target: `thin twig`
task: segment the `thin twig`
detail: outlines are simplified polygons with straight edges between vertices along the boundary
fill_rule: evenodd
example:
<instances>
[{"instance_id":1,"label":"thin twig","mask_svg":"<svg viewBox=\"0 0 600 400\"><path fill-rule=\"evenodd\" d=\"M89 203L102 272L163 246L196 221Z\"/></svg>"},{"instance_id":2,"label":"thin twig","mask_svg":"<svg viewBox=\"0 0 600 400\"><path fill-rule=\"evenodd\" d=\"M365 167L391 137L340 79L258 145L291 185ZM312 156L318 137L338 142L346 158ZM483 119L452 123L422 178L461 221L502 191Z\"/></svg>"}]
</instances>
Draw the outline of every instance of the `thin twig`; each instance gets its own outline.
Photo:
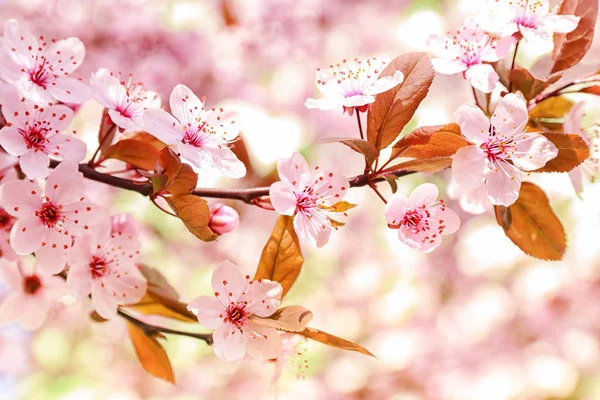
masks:
<instances>
[{"instance_id":1,"label":"thin twig","mask_svg":"<svg viewBox=\"0 0 600 400\"><path fill-rule=\"evenodd\" d=\"M360 115L360 111L357 110L356 113L358 125L360 136L361 140L364 140L364 137L362 125Z\"/></svg>"},{"instance_id":2,"label":"thin twig","mask_svg":"<svg viewBox=\"0 0 600 400\"><path fill-rule=\"evenodd\" d=\"M213 339L212 334L207 334L187 332L149 324L145 322L141 321L119 309L118 314L129 322L143 329L145 333L151 336L159 333L190 337L198 339L205 341L209 345L213 345Z\"/></svg>"},{"instance_id":3,"label":"thin twig","mask_svg":"<svg viewBox=\"0 0 600 400\"><path fill-rule=\"evenodd\" d=\"M382 201L386 204L387 204L387 200L385 198L379 191L377 188L377 187L376 183L370 183L369 185Z\"/></svg>"},{"instance_id":4,"label":"thin twig","mask_svg":"<svg viewBox=\"0 0 600 400\"><path fill-rule=\"evenodd\" d=\"M516 64L516 60L520 42L516 42L518 43L515 46L515 48L510 70L509 73L510 75L510 71L514 70ZM512 93L513 82L511 81L509 76L509 92Z\"/></svg>"},{"instance_id":5,"label":"thin twig","mask_svg":"<svg viewBox=\"0 0 600 400\"><path fill-rule=\"evenodd\" d=\"M478 107L483 111L485 112L483 108L480 103L478 98L476 89L472 86L471 86L474 99L477 106Z\"/></svg>"}]
</instances>

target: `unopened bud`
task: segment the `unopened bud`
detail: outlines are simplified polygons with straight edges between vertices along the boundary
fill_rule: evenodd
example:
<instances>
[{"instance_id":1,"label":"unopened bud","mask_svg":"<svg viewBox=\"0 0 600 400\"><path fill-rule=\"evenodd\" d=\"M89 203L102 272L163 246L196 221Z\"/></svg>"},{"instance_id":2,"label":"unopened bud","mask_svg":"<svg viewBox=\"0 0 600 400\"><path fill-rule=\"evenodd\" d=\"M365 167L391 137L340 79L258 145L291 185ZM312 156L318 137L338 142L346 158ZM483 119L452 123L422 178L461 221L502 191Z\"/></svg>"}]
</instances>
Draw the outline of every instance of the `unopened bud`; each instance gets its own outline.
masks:
<instances>
[{"instance_id":1,"label":"unopened bud","mask_svg":"<svg viewBox=\"0 0 600 400\"><path fill-rule=\"evenodd\" d=\"M210 211L211 218L209 224L209 228L214 232L220 235L230 232L238 228L239 224L239 216L236 210L232 208L221 203L216 203Z\"/></svg>"}]
</instances>

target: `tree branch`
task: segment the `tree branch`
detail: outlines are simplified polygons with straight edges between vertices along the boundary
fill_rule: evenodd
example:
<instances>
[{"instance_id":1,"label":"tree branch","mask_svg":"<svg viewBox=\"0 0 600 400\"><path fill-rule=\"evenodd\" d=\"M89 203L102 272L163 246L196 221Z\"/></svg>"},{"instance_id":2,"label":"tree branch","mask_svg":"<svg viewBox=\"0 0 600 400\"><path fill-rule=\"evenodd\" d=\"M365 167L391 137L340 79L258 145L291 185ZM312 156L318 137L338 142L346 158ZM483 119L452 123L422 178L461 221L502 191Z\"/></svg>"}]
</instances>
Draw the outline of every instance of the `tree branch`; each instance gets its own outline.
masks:
<instances>
[{"instance_id":1,"label":"tree branch","mask_svg":"<svg viewBox=\"0 0 600 400\"><path fill-rule=\"evenodd\" d=\"M212 334L191 333L191 332L180 331L168 328L152 325L139 320L132 316L119 309L118 314L129 322L143 329L145 333L151 336L159 333L176 335L190 337L198 339L205 341L209 345L213 345L213 339Z\"/></svg>"},{"instance_id":2,"label":"tree branch","mask_svg":"<svg viewBox=\"0 0 600 400\"><path fill-rule=\"evenodd\" d=\"M115 187L137 192L145 196L152 195L152 185L148 182L142 183L100 172L87 164L79 164L79 171L83 174L85 178L106 184ZM204 188L194 189L191 194L199 197L229 199L242 201L249 204L253 204L253 200L257 198L269 195L269 187L254 187L256 188L238 189ZM382 175L374 179L371 174L364 173L350 179L350 187L359 187L368 186L371 182L375 183L385 180ZM400 177L413 174L413 171L405 171L402 170L384 174L390 176ZM56 168L60 162L52 160L50 164L50 168Z\"/></svg>"}]
</instances>

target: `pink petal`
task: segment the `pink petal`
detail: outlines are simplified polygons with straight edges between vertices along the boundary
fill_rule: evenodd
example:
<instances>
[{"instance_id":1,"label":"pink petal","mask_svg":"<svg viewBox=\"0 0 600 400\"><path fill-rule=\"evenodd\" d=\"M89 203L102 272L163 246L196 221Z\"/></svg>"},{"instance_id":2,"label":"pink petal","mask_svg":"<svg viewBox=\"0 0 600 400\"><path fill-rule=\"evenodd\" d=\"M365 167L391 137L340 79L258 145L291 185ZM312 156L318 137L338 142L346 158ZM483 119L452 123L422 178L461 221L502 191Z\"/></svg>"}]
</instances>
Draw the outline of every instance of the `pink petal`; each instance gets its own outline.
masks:
<instances>
[{"instance_id":1,"label":"pink petal","mask_svg":"<svg viewBox=\"0 0 600 400\"><path fill-rule=\"evenodd\" d=\"M71 237L63 232L58 232L53 229L48 229L41 246L36 251L36 259L38 264L51 274L58 274L63 270L67 261L67 251L70 249L72 240Z\"/></svg>"},{"instance_id":2,"label":"pink petal","mask_svg":"<svg viewBox=\"0 0 600 400\"><path fill-rule=\"evenodd\" d=\"M215 268L212 277L212 287L218 300L224 305L227 306L232 301L237 301L245 290L249 281L249 277L246 279L239 268L234 264L228 261L224 261Z\"/></svg>"},{"instance_id":3,"label":"pink petal","mask_svg":"<svg viewBox=\"0 0 600 400\"><path fill-rule=\"evenodd\" d=\"M278 165L277 167L279 176L282 181L286 181L296 188L302 188L310 183L310 177L308 176L309 168L307 163L303 156L299 152L295 151L287 158L283 158L278 161Z\"/></svg>"},{"instance_id":4,"label":"pink petal","mask_svg":"<svg viewBox=\"0 0 600 400\"><path fill-rule=\"evenodd\" d=\"M514 36L510 35L510 36L505 37L495 40L495 48L492 54L488 57L483 59L483 61L493 62L498 60L508 55L512 50L517 41Z\"/></svg>"},{"instance_id":5,"label":"pink petal","mask_svg":"<svg viewBox=\"0 0 600 400\"><path fill-rule=\"evenodd\" d=\"M67 161L63 161L53 170L49 174L46 184L45 194L54 204L61 205L79 201L84 189L84 180L83 175L79 172L77 164Z\"/></svg>"},{"instance_id":6,"label":"pink petal","mask_svg":"<svg viewBox=\"0 0 600 400\"><path fill-rule=\"evenodd\" d=\"M119 78L111 73L108 69L102 68L97 71L98 72L93 73L90 79L90 88L92 91L94 98L103 106L109 109L113 109L126 100L127 96L125 88L121 84Z\"/></svg>"},{"instance_id":7,"label":"pink petal","mask_svg":"<svg viewBox=\"0 0 600 400\"><path fill-rule=\"evenodd\" d=\"M307 99L304 104L308 109L318 109L326 111L333 110L341 106L342 102L345 100L343 95L336 94L336 95L324 97L319 99Z\"/></svg>"},{"instance_id":8,"label":"pink petal","mask_svg":"<svg viewBox=\"0 0 600 400\"><path fill-rule=\"evenodd\" d=\"M521 183L520 171L508 163L500 161L502 162L496 162L491 166L490 171L487 176L486 185L487 194L492 204L497 205L509 206L512 204L518 199Z\"/></svg>"},{"instance_id":9,"label":"pink petal","mask_svg":"<svg viewBox=\"0 0 600 400\"><path fill-rule=\"evenodd\" d=\"M13 91L3 97L2 109L2 113L8 122L12 123L14 128L24 127L27 120L26 112L31 110L34 107L30 101L22 99L22 95L15 91Z\"/></svg>"},{"instance_id":10,"label":"pink petal","mask_svg":"<svg viewBox=\"0 0 600 400\"><path fill-rule=\"evenodd\" d=\"M437 186L433 184L429 183L424 183L415 188L410 195L408 201L408 207L413 209L418 208L422 206L428 206L436 202L439 192Z\"/></svg>"},{"instance_id":11,"label":"pink petal","mask_svg":"<svg viewBox=\"0 0 600 400\"><path fill-rule=\"evenodd\" d=\"M231 111L220 109L209 109L204 112L203 120L213 128L216 136L220 137L227 141L232 141L238 137L240 129L239 124L236 124L234 118L235 114Z\"/></svg>"},{"instance_id":12,"label":"pink petal","mask_svg":"<svg viewBox=\"0 0 600 400\"><path fill-rule=\"evenodd\" d=\"M211 158L213 166L223 175L230 178L237 179L245 176L247 171L244 163L239 160L233 151L224 145L222 147L206 149L207 154L209 154Z\"/></svg>"},{"instance_id":13,"label":"pink petal","mask_svg":"<svg viewBox=\"0 0 600 400\"><path fill-rule=\"evenodd\" d=\"M452 75L457 74L463 72L467 70L467 66L460 61L443 59L444 58L434 58L431 60L434 70L438 73L448 75Z\"/></svg>"},{"instance_id":14,"label":"pink petal","mask_svg":"<svg viewBox=\"0 0 600 400\"><path fill-rule=\"evenodd\" d=\"M345 107L351 108L352 107L358 107L372 103L376 100L374 95L364 95L356 95L345 97L341 100L339 104Z\"/></svg>"},{"instance_id":15,"label":"pink petal","mask_svg":"<svg viewBox=\"0 0 600 400\"><path fill-rule=\"evenodd\" d=\"M309 218L305 213L299 211L294 218L294 228L299 238L306 243L312 246L323 247L328 241L332 229L330 220L321 212L313 212Z\"/></svg>"},{"instance_id":16,"label":"pink petal","mask_svg":"<svg viewBox=\"0 0 600 400\"><path fill-rule=\"evenodd\" d=\"M432 53L437 57L447 60L453 60L460 56L461 52L459 46L453 45L453 41L441 35L433 34L427 38L427 46Z\"/></svg>"},{"instance_id":17,"label":"pink petal","mask_svg":"<svg viewBox=\"0 0 600 400\"><path fill-rule=\"evenodd\" d=\"M86 144L78 138L69 135L59 134L52 137L49 141L49 145L48 150L51 150L50 156L63 158L62 159L73 163L77 163L81 161L85 158L87 150Z\"/></svg>"},{"instance_id":18,"label":"pink petal","mask_svg":"<svg viewBox=\"0 0 600 400\"><path fill-rule=\"evenodd\" d=\"M40 248L45 235L46 229L38 218L34 216L28 217L18 219L11 231L10 243L16 253L23 255L32 253L33 252Z\"/></svg>"},{"instance_id":19,"label":"pink petal","mask_svg":"<svg viewBox=\"0 0 600 400\"><path fill-rule=\"evenodd\" d=\"M172 145L181 142L183 135L181 128L181 124L171 115L164 110L160 109L147 109L143 115L143 125L146 130L154 136L168 145Z\"/></svg>"},{"instance_id":20,"label":"pink petal","mask_svg":"<svg viewBox=\"0 0 600 400\"><path fill-rule=\"evenodd\" d=\"M0 185L0 204L9 214L19 218L35 216L35 212L41 208L41 197L42 191L38 185L28 180L13 180L15 181L6 182Z\"/></svg>"},{"instance_id":21,"label":"pink petal","mask_svg":"<svg viewBox=\"0 0 600 400\"><path fill-rule=\"evenodd\" d=\"M244 334L247 338L246 351L253 358L264 360L270 360L275 359L281 355L283 351L283 346L281 337L275 329L263 327L251 322L249 322L244 328Z\"/></svg>"},{"instance_id":22,"label":"pink petal","mask_svg":"<svg viewBox=\"0 0 600 400\"><path fill-rule=\"evenodd\" d=\"M509 93L502 99L496 108L492 117L491 118L491 122L499 134L511 137L522 132L523 132L528 121L529 116L525 102L515 94Z\"/></svg>"},{"instance_id":23,"label":"pink petal","mask_svg":"<svg viewBox=\"0 0 600 400\"><path fill-rule=\"evenodd\" d=\"M2 92L0 96L2 96L2 102L10 94L6 93L7 89L18 93L19 92L15 86L5 84L8 83L13 83L23 78L22 67L19 62L15 60L13 53L10 47L3 38L0 38L0 78L3 82L2 87Z\"/></svg>"},{"instance_id":24,"label":"pink petal","mask_svg":"<svg viewBox=\"0 0 600 400\"><path fill-rule=\"evenodd\" d=\"M296 209L297 201L296 196L291 185L286 182L279 181L272 184L269 191L270 199L274 209L280 214L285 215L294 215Z\"/></svg>"},{"instance_id":25,"label":"pink petal","mask_svg":"<svg viewBox=\"0 0 600 400\"><path fill-rule=\"evenodd\" d=\"M61 278L57 276L45 276L36 266L36 273L41 276L43 281L43 286L44 296L48 302L49 301L57 299L68 294L65 281Z\"/></svg>"},{"instance_id":26,"label":"pink petal","mask_svg":"<svg viewBox=\"0 0 600 400\"><path fill-rule=\"evenodd\" d=\"M19 163L22 170L25 175L30 179L44 179L48 176L49 168L49 158L47 154L41 151L36 151L32 149L24 153L20 158Z\"/></svg>"},{"instance_id":27,"label":"pink petal","mask_svg":"<svg viewBox=\"0 0 600 400\"><path fill-rule=\"evenodd\" d=\"M4 39L9 47L16 49L11 54L18 63L25 66L31 66L33 63L31 55L33 50L37 51L39 44L36 38L31 34L32 33L15 20L11 19L6 22L4 26Z\"/></svg>"},{"instance_id":28,"label":"pink petal","mask_svg":"<svg viewBox=\"0 0 600 400\"><path fill-rule=\"evenodd\" d=\"M403 195L399 193L395 193L388 202L386 206L385 212L386 220L389 225L396 225L400 223L403 219L406 213L408 203L408 199Z\"/></svg>"},{"instance_id":29,"label":"pink petal","mask_svg":"<svg viewBox=\"0 0 600 400\"><path fill-rule=\"evenodd\" d=\"M10 154L17 157L28 151L27 146L23 137L19 132L17 128L13 126L4 126L0 131L0 145Z\"/></svg>"},{"instance_id":30,"label":"pink petal","mask_svg":"<svg viewBox=\"0 0 600 400\"><path fill-rule=\"evenodd\" d=\"M17 292L11 292L5 295L0 307L0 326L10 322L16 321L22 313L23 309L23 304L25 295Z\"/></svg>"},{"instance_id":31,"label":"pink petal","mask_svg":"<svg viewBox=\"0 0 600 400\"><path fill-rule=\"evenodd\" d=\"M198 125L197 117L203 115L203 110L204 104L186 85L179 84L172 90L170 97L170 103L171 111L176 118L184 125L190 123L193 125Z\"/></svg>"},{"instance_id":32,"label":"pink petal","mask_svg":"<svg viewBox=\"0 0 600 400\"><path fill-rule=\"evenodd\" d=\"M319 195L320 199L317 203L319 205L331 206L343 200L350 185L349 180L341 174L319 169L319 173L313 176L313 181L318 182L313 185L313 191Z\"/></svg>"},{"instance_id":33,"label":"pink petal","mask_svg":"<svg viewBox=\"0 0 600 400\"><path fill-rule=\"evenodd\" d=\"M584 189L583 180L583 173L581 169L581 167L577 167L567 173L571 181L573 187L576 193L578 194L582 193Z\"/></svg>"},{"instance_id":34,"label":"pink petal","mask_svg":"<svg viewBox=\"0 0 600 400\"><path fill-rule=\"evenodd\" d=\"M106 319L110 319L116 316L118 306L113 293L108 291L106 287L102 287L101 283L103 282L103 279L97 279L92 282L92 289L91 293L92 297L92 304L97 313L101 316Z\"/></svg>"},{"instance_id":35,"label":"pink petal","mask_svg":"<svg viewBox=\"0 0 600 400\"><path fill-rule=\"evenodd\" d=\"M265 279L258 281L253 281L244 299L250 303L252 313L262 317L267 317L273 314L279 307L281 301L282 287L280 283Z\"/></svg>"},{"instance_id":36,"label":"pink petal","mask_svg":"<svg viewBox=\"0 0 600 400\"><path fill-rule=\"evenodd\" d=\"M111 216L111 233L121 233L125 235L130 235L135 237L139 236L140 227L137 221L133 215L128 213L122 213Z\"/></svg>"},{"instance_id":37,"label":"pink petal","mask_svg":"<svg viewBox=\"0 0 600 400\"><path fill-rule=\"evenodd\" d=\"M364 90L364 94L370 95L374 95L385 92L395 87L399 84L403 82L404 78L404 74L400 71L396 71L393 76L388 76L380 78L372 85Z\"/></svg>"},{"instance_id":38,"label":"pink petal","mask_svg":"<svg viewBox=\"0 0 600 400\"><path fill-rule=\"evenodd\" d=\"M574 31L577 27L580 21L580 17L575 16L571 15L560 15L548 14L539 21L539 24L551 32L560 33L568 33Z\"/></svg>"},{"instance_id":39,"label":"pink petal","mask_svg":"<svg viewBox=\"0 0 600 400\"><path fill-rule=\"evenodd\" d=\"M586 102L580 101L573 106L569 112L564 117L563 129L565 133L577 134L584 139L589 146L591 145L590 140L588 136L582 127L582 122L585 115L585 110ZM1 136L1 130L0 133Z\"/></svg>"},{"instance_id":40,"label":"pink petal","mask_svg":"<svg viewBox=\"0 0 600 400\"><path fill-rule=\"evenodd\" d=\"M490 125L490 121L480 108L470 104L461 106L455 113L455 117L461 129L463 136L473 143L480 144L487 141L489 135Z\"/></svg>"},{"instance_id":41,"label":"pink petal","mask_svg":"<svg viewBox=\"0 0 600 400\"><path fill-rule=\"evenodd\" d=\"M230 361L235 361L240 359L245 355L246 349L247 337L240 332L234 325L227 323L223 323L214 331L213 336L215 354L220 358Z\"/></svg>"},{"instance_id":42,"label":"pink petal","mask_svg":"<svg viewBox=\"0 0 600 400\"><path fill-rule=\"evenodd\" d=\"M484 152L480 150L478 146L465 146L467 147L460 148L453 157L452 166L452 170L453 178L460 187L467 190L473 189L482 185L484 179L483 177L486 160L486 156Z\"/></svg>"},{"instance_id":43,"label":"pink petal","mask_svg":"<svg viewBox=\"0 0 600 400\"><path fill-rule=\"evenodd\" d=\"M472 66L467 69L465 73L465 77L470 84L476 89L481 91L485 93L491 93L499 82L499 77L491 65L487 64L478 64Z\"/></svg>"},{"instance_id":44,"label":"pink petal","mask_svg":"<svg viewBox=\"0 0 600 400\"><path fill-rule=\"evenodd\" d=\"M105 231L98 229L99 223L107 219L107 214L105 209L95 204L85 200L63 205L63 211L66 217L63 225L65 230L69 231L69 233L76 236L91 232L92 234L103 233ZM109 227L107 232L110 232Z\"/></svg>"},{"instance_id":45,"label":"pink petal","mask_svg":"<svg viewBox=\"0 0 600 400\"><path fill-rule=\"evenodd\" d=\"M124 115L120 112L114 109L108 109L108 113L112 121L119 127L126 130L137 130L139 124L137 120L132 117Z\"/></svg>"},{"instance_id":46,"label":"pink petal","mask_svg":"<svg viewBox=\"0 0 600 400\"><path fill-rule=\"evenodd\" d=\"M46 120L51 122L51 126L52 130L61 132L68 129L72 121L74 114L73 110L67 106L61 105L52 105L54 106L44 107L42 112L39 113L38 120Z\"/></svg>"},{"instance_id":47,"label":"pink petal","mask_svg":"<svg viewBox=\"0 0 600 400\"><path fill-rule=\"evenodd\" d=\"M23 296L20 306L18 320L17 320L22 327L27 330L36 330L41 327L46 320L47 315L51 302L46 298L38 296Z\"/></svg>"},{"instance_id":48,"label":"pink petal","mask_svg":"<svg viewBox=\"0 0 600 400\"><path fill-rule=\"evenodd\" d=\"M81 64L85 56L85 48L83 42L79 39L75 37L70 38L58 41L48 48L45 54L47 60L55 69L58 74L69 74L76 70Z\"/></svg>"},{"instance_id":49,"label":"pink petal","mask_svg":"<svg viewBox=\"0 0 600 400\"><path fill-rule=\"evenodd\" d=\"M441 235L434 230L421 231L418 233L414 233L403 225L398 231L398 236L401 242L410 247L427 253L431 252L441 244Z\"/></svg>"},{"instance_id":50,"label":"pink petal","mask_svg":"<svg viewBox=\"0 0 600 400\"><path fill-rule=\"evenodd\" d=\"M10 289L14 291L22 291L23 287L22 282L22 278L21 274L19 270L19 265L15 262L6 262L4 259L0 264L0 268L1 276Z\"/></svg>"},{"instance_id":51,"label":"pink petal","mask_svg":"<svg viewBox=\"0 0 600 400\"><path fill-rule=\"evenodd\" d=\"M481 214L492 210L492 207L488 198L486 190L485 185L482 184L477 188L465 192L461 195L459 200L461 208L465 211L472 214Z\"/></svg>"},{"instance_id":52,"label":"pink petal","mask_svg":"<svg viewBox=\"0 0 600 400\"><path fill-rule=\"evenodd\" d=\"M200 324L209 329L217 329L223 322L223 318L222 316L225 310L224 305L219 302L214 296L200 296L191 301L186 308L196 315Z\"/></svg>"},{"instance_id":53,"label":"pink petal","mask_svg":"<svg viewBox=\"0 0 600 400\"><path fill-rule=\"evenodd\" d=\"M124 264L121 260L119 267L112 271L110 275L105 280L107 290L111 293L118 304L133 304L139 302L146 293L147 285L147 281L137 268L134 263Z\"/></svg>"},{"instance_id":54,"label":"pink petal","mask_svg":"<svg viewBox=\"0 0 600 400\"><path fill-rule=\"evenodd\" d=\"M540 134L525 134L525 139L516 141L515 151L511 156L511 160L516 167L524 171L532 171L541 168L549 161L555 158L558 154L558 150L555 145L544 136Z\"/></svg>"},{"instance_id":55,"label":"pink petal","mask_svg":"<svg viewBox=\"0 0 600 400\"><path fill-rule=\"evenodd\" d=\"M92 277L87 264L79 263L76 265L71 265L67 277L67 285L69 289L79 300L87 297L92 292ZM81 244L77 244L74 248L75 249L81 246ZM88 262L91 258L87 258Z\"/></svg>"},{"instance_id":56,"label":"pink petal","mask_svg":"<svg viewBox=\"0 0 600 400\"><path fill-rule=\"evenodd\" d=\"M88 100L91 96L91 91L89 87L81 81L67 76L56 78L52 85L48 86L48 90L53 97L62 102L66 103L81 104Z\"/></svg>"},{"instance_id":57,"label":"pink petal","mask_svg":"<svg viewBox=\"0 0 600 400\"><path fill-rule=\"evenodd\" d=\"M430 209L431 220L436 221L435 226L440 231L442 235L447 235L455 233L460 227L461 223L460 219L456 213L452 210L446 207L434 207Z\"/></svg>"}]
</instances>

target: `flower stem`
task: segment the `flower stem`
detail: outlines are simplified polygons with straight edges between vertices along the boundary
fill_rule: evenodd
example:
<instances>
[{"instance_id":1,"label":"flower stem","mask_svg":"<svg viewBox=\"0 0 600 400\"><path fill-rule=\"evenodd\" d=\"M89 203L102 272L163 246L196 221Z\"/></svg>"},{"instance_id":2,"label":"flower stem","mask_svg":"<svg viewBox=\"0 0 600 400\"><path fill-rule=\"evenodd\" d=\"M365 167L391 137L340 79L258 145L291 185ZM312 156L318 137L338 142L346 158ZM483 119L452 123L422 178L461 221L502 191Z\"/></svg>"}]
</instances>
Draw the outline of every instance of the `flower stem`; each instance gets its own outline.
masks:
<instances>
[{"instance_id":1,"label":"flower stem","mask_svg":"<svg viewBox=\"0 0 600 400\"><path fill-rule=\"evenodd\" d=\"M383 202L385 204L387 204L387 200L385 198L379 191L375 182L372 182L368 184Z\"/></svg>"},{"instance_id":2,"label":"flower stem","mask_svg":"<svg viewBox=\"0 0 600 400\"><path fill-rule=\"evenodd\" d=\"M211 345L213 344L213 339L212 334L206 334L187 332L149 324L140 320L139 320L120 309L118 311L118 315L134 325L135 325L143 329L146 334L150 336L155 335L159 333L190 337L202 340L206 342L206 344Z\"/></svg>"},{"instance_id":3,"label":"flower stem","mask_svg":"<svg viewBox=\"0 0 600 400\"><path fill-rule=\"evenodd\" d=\"M516 65L516 60L520 42L516 42L514 53L511 65L511 70L510 68L509 74L510 75L510 72L510 71L514 70L514 69ZM512 81L510 81L510 76L509 75L509 91L510 92L512 93L512 89L513 85Z\"/></svg>"},{"instance_id":4,"label":"flower stem","mask_svg":"<svg viewBox=\"0 0 600 400\"><path fill-rule=\"evenodd\" d=\"M361 120L360 115L360 111L356 110L356 114L358 125L360 136L361 140L364 140L364 135Z\"/></svg>"}]
</instances>

